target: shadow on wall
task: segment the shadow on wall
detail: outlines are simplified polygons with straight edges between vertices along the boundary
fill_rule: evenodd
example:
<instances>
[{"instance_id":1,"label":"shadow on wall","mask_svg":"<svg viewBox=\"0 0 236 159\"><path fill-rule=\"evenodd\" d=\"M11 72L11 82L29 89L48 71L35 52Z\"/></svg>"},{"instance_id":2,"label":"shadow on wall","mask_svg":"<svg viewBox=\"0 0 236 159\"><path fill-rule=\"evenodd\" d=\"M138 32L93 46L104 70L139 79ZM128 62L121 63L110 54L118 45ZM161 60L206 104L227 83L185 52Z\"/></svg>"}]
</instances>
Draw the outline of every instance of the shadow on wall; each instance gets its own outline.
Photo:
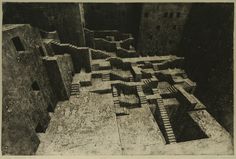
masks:
<instances>
[{"instance_id":1,"label":"shadow on wall","mask_svg":"<svg viewBox=\"0 0 236 159\"><path fill-rule=\"evenodd\" d=\"M81 3L12 3L8 2L3 4L3 24L29 24L34 27L42 29L46 31L57 31L61 41L65 43L71 43L75 45L81 46L85 46L85 42L82 24L83 20L81 8Z\"/></svg>"},{"instance_id":2,"label":"shadow on wall","mask_svg":"<svg viewBox=\"0 0 236 159\"><path fill-rule=\"evenodd\" d=\"M233 16L234 7L233 3L209 4L199 4L201 3L193 5L186 24L181 43L179 47L178 56L185 56L185 69L192 80L197 82L198 86L195 95L206 105L208 110L216 119L220 123L233 135L233 22L234 14Z\"/></svg>"},{"instance_id":3,"label":"shadow on wall","mask_svg":"<svg viewBox=\"0 0 236 159\"><path fill-rule=\"evenodd\" d=\"M118 30L125 33L130 33L133 35L134 39L138 39L139 26L141 14L142 4L140 3L84 3L85 19L86 23L86 27L92 30Z\"/></svg>"}]
</instances>

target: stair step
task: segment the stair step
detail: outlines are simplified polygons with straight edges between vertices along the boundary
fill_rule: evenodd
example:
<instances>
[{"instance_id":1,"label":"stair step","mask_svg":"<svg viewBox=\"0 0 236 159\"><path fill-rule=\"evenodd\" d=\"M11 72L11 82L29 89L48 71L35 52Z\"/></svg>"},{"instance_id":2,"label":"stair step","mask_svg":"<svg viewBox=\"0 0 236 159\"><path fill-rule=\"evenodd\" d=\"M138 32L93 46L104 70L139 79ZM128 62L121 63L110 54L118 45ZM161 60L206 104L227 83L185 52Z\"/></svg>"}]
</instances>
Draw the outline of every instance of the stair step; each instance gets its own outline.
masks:
<instances>
[{"instance_id":1,"label":"stair step","mask_svg":"<svg viewBox=\"0 0 236 159\"><path fill-rule=\"evenodd\" d=\"M175 135L173 134L167 134L168 138L175 138Z\"/></svg>"}]
</instances>

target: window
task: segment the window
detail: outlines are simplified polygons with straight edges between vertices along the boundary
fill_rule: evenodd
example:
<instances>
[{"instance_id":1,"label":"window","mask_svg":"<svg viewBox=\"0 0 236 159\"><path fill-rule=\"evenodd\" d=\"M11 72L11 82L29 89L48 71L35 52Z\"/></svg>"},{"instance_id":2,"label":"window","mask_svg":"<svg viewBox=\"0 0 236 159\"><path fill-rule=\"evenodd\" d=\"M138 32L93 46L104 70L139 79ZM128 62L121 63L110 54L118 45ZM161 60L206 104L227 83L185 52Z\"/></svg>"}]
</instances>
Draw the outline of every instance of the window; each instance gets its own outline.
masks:
<instances>
[{"instance_id":1,"label":"window","mask_svg":"<svg viewBox=\"0 0 236 159\"><path fill-rule=\"evenodd\" d=\"M171 40L169 40L169 44L172 44L173 41Z\"/></svg>"},{"instance_id":2,"label":"window","mask_svg":"<svg viewBox=\"0 0 236 159\"><path fill-rule=\"evenodd\" d=\"M35 91L39 91L40 89L38 84L35 80L31 86L31 88Z\"/></svg>"},{"instance_id":3,"label":"window","mask_svg":"<svg viewBox=\"0 0 236 159\"><path fill-rule=\"evenodd\" d=\"M158 25L155 27L157 28L155 29L159 31L160 29L160 25Z\"/></svg>"},{"instance_id":4,"label":"window","mask_svg":"<svg viewBox=\"0 0 236 159\"><path fill-rule=\"evenodd\" d=\"M180 16L180 12L177 12L176 17L179 18Z\"/></svg>"},{"instance_id":5,"label":"window","mask_svg":"<svg viewBox=\"0 0 236 159\"><path fill-rule=\"evenodd\" d=\"M177 26L175 24L173 27L173 30L176 30Z\"/></svg>"},{"instance_id":6,"label":"window","mask_svg":"<svg viewBox=\"0 0 236 159\"><path fill-rule=\"evenodd\" d=\"M45 52L43 50L42 46L39 46L38 49L40 53L41 56L45 56Z\"/></svg>"},{"instance_id":7,"label":"window","mask_svg":"<svg viewBox=\"0 0 236 159\"><path fill-rule=\"evenodd\" d=\"M47 109L48 112L54 112L52 105L49 103Z\"/></svg>"},{"instance_id":8,"label":"window","mask_svg":"<svg viewBox=\"0 0 236 159\"><path fill-rule=\"evenodd\" d=\"M41 133L45 132L43 128L39 122L35 129L36 133Z\"/></svg>"},{"instance_id":9,"label":"window","mask_svg":"<svg viewBox=\"0 0 236 159\"><path fill-rule=\"evenodd\" d=\"M169 14L169 18L172 18L173 16L173 12L172 12Z\"/></svg>"},{"instance_id":10,"label":"window","mask_svg":"<svg viewBox=\"0 0 236 159\"><path fill-rule=\"evenodd\" d=\"M149 14L148 12L145 12L144 16L146 17L144 18L148 18Z\"/></svg>"},{"instance_id":11,"label":"window","mask_svg":"<svg viewBox=\"0 0 236 159\"><path fill-rule=\"evenodd\" d=\"M17 51L25 51L24 47L19 37L18 36L13 38L12 37L12 41Z\"/></svg>"},{"instance_id":12,"label":"window","mask_svg":"<svg viewBox=\"0 0 236 159\"><path fill-rule=\"evenodd\" d=\"M168 12L165 12L164 15L165 18L168 17Z\"/></svg>"}]
</instances>

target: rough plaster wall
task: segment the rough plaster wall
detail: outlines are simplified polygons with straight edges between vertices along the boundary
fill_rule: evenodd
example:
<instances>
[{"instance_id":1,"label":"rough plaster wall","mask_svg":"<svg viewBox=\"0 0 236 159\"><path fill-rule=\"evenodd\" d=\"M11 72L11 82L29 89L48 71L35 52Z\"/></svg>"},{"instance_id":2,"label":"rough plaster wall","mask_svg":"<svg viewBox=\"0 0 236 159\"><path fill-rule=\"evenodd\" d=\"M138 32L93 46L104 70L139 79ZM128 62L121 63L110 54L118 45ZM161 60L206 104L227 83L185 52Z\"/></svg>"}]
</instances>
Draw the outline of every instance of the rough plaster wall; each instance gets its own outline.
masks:
<instances>
[{"instance_id":1,"label":"rough plaster wall","mask_svg":"<svg viewBox=\"0 0 236 159\"><path fill-rule=\"evenodd\" d=\"M35 45L43 45L39 35L33 31L29 25L19 27L18 28L3 32L3 57L2 71L3 89L3 104L2 133L2 150L3 154L32 154L36 151L39 141L35 131L37 124L40 123L45 129L50 119L48 115L47 108L50 103L53 107L57 101L51 88L47 76L46 71L39 56L35 51ZM28 53L20 54L16 50L11 40L14 36L19 36L27 52ZM40 89L39 91L33 91L31 86L34 81L37 81Z\"/></svg>"},{"instance_id":2,"label":"rough plaster wall","mask_svg":"<svg viewBox=\"0 0 236 159\"><path fill-rule=\"evenodd\" d=\"M158 55L175 54L182 35L183 27L185 23L188 14L192 4L176 4L170 3L172 4L165 3L167 4L158 3L154 4L150 3L151 4L143 4L141 18L139 31L138 48L138 52L145 55ZM171 19L170 14L174 14ZM181 14L177 17L178 12ZM167 17L164 16L168 13Z\"/></svg>"},{"instance_id":3,"label":"rough plaster wall","mask_svg":"<svg viewBox=\"0 0 236 159\"><path fill-rule=\"evenodd\" d=\"M197 82L196 96L206 105L208 110L216 119L219 122L233 135L233 18L233 4L193 4L188 20L186 24L182 40L177 54L185 57L185 69L192 80Z\"/></svg>"},{"instance_id":4,"label":"rough plaster wall","mask_svg":"<svg viewBox=\"0 0 236 159\"><path fill-rule=\"evenodd\" d=\"M61 41L65 43L70 43L74 44L78 46L85 46L85 42L83 28L81 12L80 8L79 3L41 3L3 3L3 24L19 24L28 23L35 27L48 31L52 31L57 30Z\"/></svg>"},{"instance_id":5,"label":"rough plaster wall","mask_svg":"<svg viewBox=\"0 0 236 159\"><path fill-rule=\"evenodd\" d=\"M69 65L70 65L71 60L66 57L69 55L56 55L52 57L48 57L44 58L44 63L47 69L48 76L50 80L51 85L56 95L59 100L65 100L69 99L70 93L70 89L72 78L72 71Z\"/></svg>"},{"instance_id":6,"label":"rough plaster wall","mask_svg":"<svg viewBox=\"0 0 236 159\"><path fill-rule=\"evenodd\" d=\"M133 35L135 39L137 39L139 26L139 21L141 10L141 3L135 3L137 4L131 3L84 3L84 8L86 27L93 30L118 30L122 32L129 33Z\"/></svg>"}]
</instances>

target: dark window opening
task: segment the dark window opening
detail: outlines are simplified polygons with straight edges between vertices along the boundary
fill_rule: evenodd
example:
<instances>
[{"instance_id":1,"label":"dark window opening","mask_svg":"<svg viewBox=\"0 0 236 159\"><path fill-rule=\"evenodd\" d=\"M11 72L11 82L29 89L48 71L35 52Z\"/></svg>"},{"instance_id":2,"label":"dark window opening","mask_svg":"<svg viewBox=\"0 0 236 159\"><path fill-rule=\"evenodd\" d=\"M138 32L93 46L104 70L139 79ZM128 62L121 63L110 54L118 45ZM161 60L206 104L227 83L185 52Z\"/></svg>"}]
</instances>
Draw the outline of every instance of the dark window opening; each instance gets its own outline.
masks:
<instances>
[{"instance_id":1,"label":"dark window opening","mask_svg":"<svg viewBox=\"0 0 236 159\"><path fill-rule=\"evenodd\" d=\"M173 41L171 40L169 40L169 44L172 44Z\"/></svg>"},{"instance_id":2,"label":"dark window opening","mask_svg":"<svg viewBox=\"0 0 236 159\"><path fill-rule=\"evenodd\" d=\"M49 102L47 109L48 112L54 112L54 110L51 104Z\"/></svg>"},{"instance_id":3,"label":"dark window opening","mask_svg":"<svg viewBox=\"0 0 236 159\"><path fill-rule=\"evenodd\" d=\"M173 13L171 12L169 16L171 19L173 17Z\"/></svg>"},{"instance_id":4,"label":"dark window opening","mask_svg":"<svg viewBox=\"0 0 236 159\"><path fill-rule=\"evenodd\" d=\"M25 51L25 49L19 37L15 37L13 38L12 39L13 43L17 51Z\"/></svg>"},{"instance_id":5,"label":"dark window opening","mask_svg":"<svg viewBox=\"0 0 236 159\"><path fill-rule=\"evenodd\" d=\"M149 14L148 12L145 12L144 16L146 17L144 18L148 18Z\"/></svg>"},{"instance_id":6,"label":"dark window opening","mask_svg":"<svg viewBox=\"0 0 236 159\"><path fill-rule=\"evenodd\" d=\"M31 86L31 88L35 91L39 91L40 89L38 84L35 80Z\"/></svg>"},{"instance_id":7,"label":"dark window opening","mask_svg":"<svg viewBox=\"0 0 236 159\"><path fill-rule=\"evenodd\" d=\"M44 133L45 132L43 128L39 122L35 129L36 133Z\"/></svg>"},{"instance_id":8,"label":"dark window opening","mask_svg":"<svg viewBox=\"0 0 236 159\"><path fill-rule=\"evenodd\" d=\"M176 16L179 18L180 16L180 11L179 13L178 11Z\"/></svg>"},{"instance_id":9,"label":"dark window opening","mask_svg":"<svg viewBox=\"0 0 236 159\"><path fill-rule=\"evenodd\" d=\"M176 30L177 26L175 25L174 24L173 29Z\"/></svg>"},{"instance_id":10,"label":"dark window opening","mask_svg":"<svg viewBox=\"0 0 236 159\"><path fill-rule=\"evenodd\" d=\"M168 16L168 12L165 12L164 15L164 17L167 17Z\"/></svg>"},{"instance_id":11,"label":"dark window opening","mask_svg":"<svg viewBox=\"0 0 236 159\"><path fill-rule=\"evenodd\" d=\"M155 29L159 31L160 29L160 25L158 25L155 27L157 28Z\"/></svg>"},{"instance_id":12,"label":"dark window opening","mask_svg":"<svg viewBox=\"0 0 236 159\"><path fill-rule=\"evenodd\" d=\"M45 56L45 53L41 45L39 48L38 48L41 56Z\"/></svg>"}]
</instances>

